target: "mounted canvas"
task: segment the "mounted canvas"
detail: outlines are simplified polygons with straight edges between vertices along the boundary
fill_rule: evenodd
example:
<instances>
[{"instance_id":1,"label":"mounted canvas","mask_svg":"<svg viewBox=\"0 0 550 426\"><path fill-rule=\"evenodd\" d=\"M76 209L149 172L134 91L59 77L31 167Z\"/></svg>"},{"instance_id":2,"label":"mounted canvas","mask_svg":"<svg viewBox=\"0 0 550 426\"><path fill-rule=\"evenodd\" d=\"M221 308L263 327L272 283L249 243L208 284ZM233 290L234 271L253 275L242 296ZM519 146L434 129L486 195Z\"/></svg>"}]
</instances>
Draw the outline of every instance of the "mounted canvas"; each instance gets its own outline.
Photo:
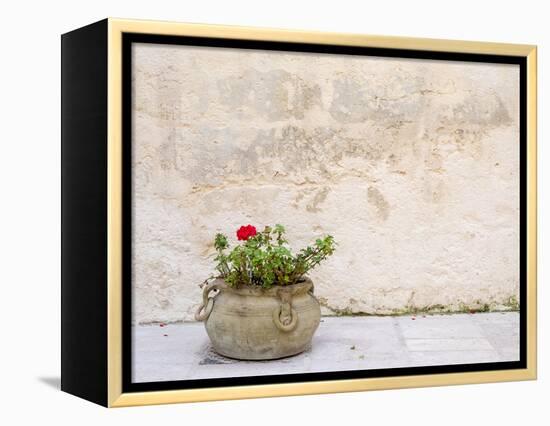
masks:
<instances>
[{"instance_id":1,"label":"mounted canvas","mask_svg":"<svg viewBox=\"0 0 550 426\"><path fill-rule=\"evenodd\" d=\"M534 46L334 34L108 19L62 36L62 243L62 390L108 406L115 406L530 379L536 375L536 50Z\"/></svg>"}]
</instances>

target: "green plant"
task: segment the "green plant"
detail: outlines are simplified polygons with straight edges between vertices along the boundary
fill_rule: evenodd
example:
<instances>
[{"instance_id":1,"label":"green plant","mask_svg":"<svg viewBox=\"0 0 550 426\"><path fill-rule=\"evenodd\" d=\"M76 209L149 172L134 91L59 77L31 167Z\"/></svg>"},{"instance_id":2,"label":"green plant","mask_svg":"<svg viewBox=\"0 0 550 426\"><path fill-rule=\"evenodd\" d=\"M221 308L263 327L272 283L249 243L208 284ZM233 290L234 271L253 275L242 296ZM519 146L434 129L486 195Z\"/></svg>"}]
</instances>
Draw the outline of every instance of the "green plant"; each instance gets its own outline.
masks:
<instances>
[{"instance_id":1,"label":"green plant","mask_svg":"<svg viewBox=\"0 0 550 426\"><path fill-rule=\"evenodd\" d=\"M277 285L284 286L299 282L307 272L313 269L334 252L336 243L331 235L317 239L314 244L301 250L297 254L293 254L285 237L285 228L278 224L273 227L268 226L261 232L256 232L256 228L250 225L241 227L237 232L237 236L241 243L230 250L229 242L226 236L220 233L215 236L214 245L217 253L215 258L217 275L211 278L223 278L229 286L235 287L246 285L267 288Z\"/></svg>"}]
</instances>

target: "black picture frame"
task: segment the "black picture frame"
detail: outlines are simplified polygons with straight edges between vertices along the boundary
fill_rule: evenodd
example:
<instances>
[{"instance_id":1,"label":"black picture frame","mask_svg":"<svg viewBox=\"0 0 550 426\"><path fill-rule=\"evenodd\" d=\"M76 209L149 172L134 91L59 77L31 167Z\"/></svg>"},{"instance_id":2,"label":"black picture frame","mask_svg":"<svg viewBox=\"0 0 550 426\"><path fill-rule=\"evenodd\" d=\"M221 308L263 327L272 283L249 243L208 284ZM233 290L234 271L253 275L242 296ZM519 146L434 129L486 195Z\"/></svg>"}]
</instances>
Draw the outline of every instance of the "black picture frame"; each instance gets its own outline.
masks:
<instances>
[{"instance_id":1,"label":"black picture frame","mask_svg":"<svg viewBox=\"0 0 550 426\"><path fill-rule=\"evenodd\" d=\"M417 48L403 48L399 40L352 45L337 37L343 43L306 42L309 38L291 34L292 41L282 41L273 31L256 38L249 28L241 34L251 34L250 38L231 36L207 36L209 28L196 30L181 23L181 30L171 32L175 24L148 23L106 19L63 35L61 39L62 100L61 115L61 238L62 242L61 265L61 350L62 390L105 406L128 405L147 403L133 398L136 394L180 390L195 390L252 386L324 382L382 378L417 377L459 373L520 371L519 378L535 378L535 299L536 273L533 269L532 250L535 229L532 223L536 199L533 193L533 153L535 141L533 96L536 92L533 62L536 49L532 46L510 45L492 50L485 44L466 43L457 47L450 42L448 51L443 44L416 39ZM141 43L337 54L518 65L520 72L520 119L519 124L520 192L520 357L519 361L293 374L133 383L132 378L132 286L131 279L132 257L132 192L132 113L131 45ZM113 122L121 128L121 164L116 166L121 172L121 283L120 306L114 306L110 270L114 258L109 246L112 230L111 217L113 183L109 178ZM199 395L188 397L167 396L150 402L168 402L209 399ZM113 84L112 62L120 59L120 86ZM114 99L120 95L120 124L112 108L111 95L119 90ZM471 380L498 381L502 375ZM121 320L119 333L115 323L119 312Z\"/></svg>"}]
</instances>

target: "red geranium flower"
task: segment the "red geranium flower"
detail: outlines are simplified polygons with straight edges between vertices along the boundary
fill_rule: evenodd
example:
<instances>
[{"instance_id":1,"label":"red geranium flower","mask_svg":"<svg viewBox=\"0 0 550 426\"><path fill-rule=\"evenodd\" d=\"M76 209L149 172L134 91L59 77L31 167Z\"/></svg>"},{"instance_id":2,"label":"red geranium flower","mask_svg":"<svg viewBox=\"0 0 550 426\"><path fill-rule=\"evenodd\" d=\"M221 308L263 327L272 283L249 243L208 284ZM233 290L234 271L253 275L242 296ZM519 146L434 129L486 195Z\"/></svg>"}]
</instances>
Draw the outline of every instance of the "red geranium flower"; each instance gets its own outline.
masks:
<instances>
[{"instance_id":1,"label":"red geranium flower","mask_svg":"<svg viewBox=\"0 0 550 426\"><path fill-rule=\"evenodd\" d=\"M255 227L249 224L250 225L245 226L241 226L237 231L236 235L237 235L238 240L242 241L246 241L247 240L251 237L256 236L257 232Z\"/></svg>"}]
</instances>

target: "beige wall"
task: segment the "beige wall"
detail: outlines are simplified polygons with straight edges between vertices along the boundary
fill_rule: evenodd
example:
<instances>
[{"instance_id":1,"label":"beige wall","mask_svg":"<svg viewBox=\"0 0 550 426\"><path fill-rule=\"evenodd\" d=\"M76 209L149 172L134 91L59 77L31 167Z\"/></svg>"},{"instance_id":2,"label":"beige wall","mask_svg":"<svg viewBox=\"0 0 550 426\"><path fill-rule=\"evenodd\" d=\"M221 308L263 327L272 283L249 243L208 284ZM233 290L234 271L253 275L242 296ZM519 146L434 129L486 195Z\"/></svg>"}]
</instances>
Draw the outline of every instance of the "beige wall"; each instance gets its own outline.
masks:
<instances>
[{"instance_id":1,"label":"beige wall","mask_svg":"<svg viewBox=\"0 0 550 426\"><path fill-rule=\"evenodd\" d=\"M283 223L296 249L318 236L330 232L340 244L333 258L311 274L326 313L399 313L417 309L461 310L486 306L496 310L512 307L518 296L519 252L518 66L504 65L154 45L136 45L133 52L134 269L133 273L134 319L138 322L191 320L201 294L198 285L213 271L213 234L221 231L233 237L237 226Z\"/></svg>"}]
</instances>

